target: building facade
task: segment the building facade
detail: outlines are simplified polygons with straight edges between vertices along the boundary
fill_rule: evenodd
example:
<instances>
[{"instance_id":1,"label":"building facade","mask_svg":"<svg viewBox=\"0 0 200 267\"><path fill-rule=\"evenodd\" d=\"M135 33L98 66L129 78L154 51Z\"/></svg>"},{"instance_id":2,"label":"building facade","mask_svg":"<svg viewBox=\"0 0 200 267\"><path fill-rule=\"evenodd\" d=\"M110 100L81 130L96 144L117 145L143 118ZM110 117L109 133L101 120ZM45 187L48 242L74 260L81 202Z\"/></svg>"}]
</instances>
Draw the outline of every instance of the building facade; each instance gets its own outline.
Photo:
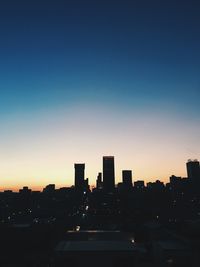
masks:
<instances>
[{"instance_id":1,"label":"building facade","mask_svg":"<svg viewBox=\"0 0 200 267\"><path fill-rule=\"evenodd\" d=\"M199 182L200 180L200 165L198 160L188 160L187 164L186 162L187 172L188 178L189 178L191 182Z\"/></svg>"},{"instance_id":2,"label":"building facade","mask_svg":"<svg viewBox=\"0 0 200 267\"><path fill-rule=\"evenodd\" d=\"M75 172L75 188L79 190L84 190L85 184L85 164L81 163L76 163L74 164Z\"/></svg>"},{"instance_id":3,"label":"building facade","mask_svg":"<svg viewBox=\"0 0 200 267\"><path fill-rule=\"evenodd\" d=\"M114 191L115 187L115 172L114 161L114 157L112 156L104 156L103 159L103 187L104 191L109 192L110 192Z\"/></svg>"}]
</instances>

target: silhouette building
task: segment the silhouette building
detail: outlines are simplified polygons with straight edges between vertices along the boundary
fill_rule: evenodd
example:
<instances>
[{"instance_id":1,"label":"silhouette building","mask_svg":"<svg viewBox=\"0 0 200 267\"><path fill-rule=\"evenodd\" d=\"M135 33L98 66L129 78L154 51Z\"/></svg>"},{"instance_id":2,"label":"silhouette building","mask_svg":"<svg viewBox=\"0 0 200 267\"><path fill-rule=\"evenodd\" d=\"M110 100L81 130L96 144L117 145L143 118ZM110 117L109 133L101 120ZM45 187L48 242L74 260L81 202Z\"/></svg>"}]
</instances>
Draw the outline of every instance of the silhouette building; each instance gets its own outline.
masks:
<instances>
[{"instance_id":1,"label":"silhouette building","mask_svg":"<svg viewBox=\"0 0 200 267\"><path fill-rule=\"evenodd\" d=\"M134 188L137 190L143 190L145 187L144 181L140 180L139 181L135 181L134 184Z\"/></svg>"},{"instance_id":2,"label":"silhouette building","mask_svg":"<svg viewBox=\"0 0 200 267\"><path fill-rule=\"evenodd\" d=\"M89 185L89 178L86 178L84 181L84 191L88 191L90 186Z\"/></svg>"},{"instance_id":3,"label":"silhouette building","mask_svg":"<svg viewBox=\"0 0 200 267\"><path fill-rule=\"evenodd\" d=\"M55 184L50 184L46 186L43 190L43 192L49 194L53 194L55 191Z\"/></svg>"},{"instance_id":4,"label":"silhouette building","mask_svg":"<svg viewBox=\"0 0 200 267\"><path fill-rule=\"evenodd\" d=\"M84 190L85 186L84 174L85 170L85 164L79 163L80 164L76 164L78 163L74 164L75 172L75 188L79 190Z\"/></svg>"},{"instance_id":5,"label":"silhouette building","mask_svg":"<svg viewBox=\"0 0 200 267\"><path fill-rule=\"evenodd\" d=\"M122 173L122 179L123 185L127 188L131 188L132 186L132 171L130 170L123 170Z\"/></svg>"},{"instance_id":6,"label":"silhouette building","mask_svg":"<svg viewBox=\"0 0 200 267\"><path fill-rule=\"evenodd\" d=\"M102 189L103 185L102 178L102 173L98 173L98 174L96 182L96 188L98 189Z\"/></svg>"},{"instance_id":7,"label":"silhouette building","mask_svg":"<svg viewBox=\"0 0 200 267\"><path fill-rule=\"evenodd\" d=\"M187 168L187 172L188 178L189 178L191 182L199 182L200 180L200 165L198 160L188 160L188 162L186 164Z\"/></svg>"},{"instance_id":8,"label":"silhouette building","mask_svg":"<svg viewBox=\"0 0 200 267\"><path fill-rule=\"evenodd\" d=\"M114 161L114 157L112 156L104 156L103 159L103 187L104 191L109 192L110 192L114 191L115 185L115 176Z\"/></svg>"}]
</instances>

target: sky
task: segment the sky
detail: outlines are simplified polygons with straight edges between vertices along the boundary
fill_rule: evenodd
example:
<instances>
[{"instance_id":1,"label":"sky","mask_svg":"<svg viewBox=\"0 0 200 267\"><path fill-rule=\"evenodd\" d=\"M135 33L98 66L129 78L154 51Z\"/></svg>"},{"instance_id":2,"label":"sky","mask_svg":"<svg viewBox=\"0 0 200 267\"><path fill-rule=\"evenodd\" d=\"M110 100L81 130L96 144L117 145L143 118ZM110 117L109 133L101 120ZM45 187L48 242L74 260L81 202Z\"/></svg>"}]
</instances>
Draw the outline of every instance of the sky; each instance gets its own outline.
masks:
<instances>
[{"instance_id":1,"label":"sky","mask_svg":"<svg viewBox=\"0 0 200 267\"><path fill-rule=\"evenodd\" d=\"M147 182L159 179L167 183L171 174L186 177L185 163L189 159L200 159L200 27L200 1L154 1L141 0L105 1L43 1L8 1L0 2L0 153L0 190L9 189L17 190L25 185L39 189L50 183L55 183L57 187L74 185L74 163L86 163L86 173L91 185L95 184L96 175L102 170L102 157L106 155L115 155L116 183L121 181L121 170L130 168L133 172L133 181L141 179Z\"/></svg>"}]
</instances>

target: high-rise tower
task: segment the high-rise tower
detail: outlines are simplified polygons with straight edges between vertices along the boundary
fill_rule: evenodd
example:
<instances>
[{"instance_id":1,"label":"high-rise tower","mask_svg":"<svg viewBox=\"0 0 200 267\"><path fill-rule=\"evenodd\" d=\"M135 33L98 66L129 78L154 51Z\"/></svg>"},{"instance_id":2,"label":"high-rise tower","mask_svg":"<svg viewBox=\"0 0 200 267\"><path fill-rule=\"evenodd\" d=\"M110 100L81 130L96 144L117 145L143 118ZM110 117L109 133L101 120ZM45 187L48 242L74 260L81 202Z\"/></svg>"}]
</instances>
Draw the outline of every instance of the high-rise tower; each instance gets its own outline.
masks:
<instances>
[{"instance_id":1,"label":"high-rise tower","mask_svg":"<svg viewBox=\"0 0 200 267\"><path fill-rule=\"evenodd\" d=\"M75 188L79 190L83 190L85 186L84 178L85 164L79 163L80 164L76 164L78 163L74 164L75 172Z\"/></svg>"},{"instance_id":2,"label":"high-rise tower","mask_svg":"<svg viewBox=\"0 0 200 267\"><path fill-rule=\"evenodd\" d=\"M103 159L103 188L106 192L110 192L114 191L115 187L115 176L114 161L114 157L112 156L104 156Z\"/></svg>"},{"instance_id":3,"label":"high-rise tower","mask_svg":"<svg viewBox=\"0 0 200 267\"><path fill-rule=\"evenodd\" d=\"M102 189L103 185L102 180L102 173L98 173L97 179L96 182L96 188L98 189Z\"/></svg>"},{"instance_id":4,"label":"high-rise tower","mask_svg":"<svg viewBox=\"0 0 200 267\"><path fill-rule=\"evenodd\" d=\"M123 170L122 173L122 177L123 185L127 188L131 188L132 186L132 171L130 170Z\"/></svg>"},{"instance_id":5,"label":"high-rise tower","mask_svg":"<svg viewBox=\"0 0 200 267\"><path fill-rule=\"evenodd\" d=\"M191 182L200 182L200 165L198 160L188 160L188 162L186 164L187 168L187 172L188 178L189 178Z\"/></svg>"}]
</instances>

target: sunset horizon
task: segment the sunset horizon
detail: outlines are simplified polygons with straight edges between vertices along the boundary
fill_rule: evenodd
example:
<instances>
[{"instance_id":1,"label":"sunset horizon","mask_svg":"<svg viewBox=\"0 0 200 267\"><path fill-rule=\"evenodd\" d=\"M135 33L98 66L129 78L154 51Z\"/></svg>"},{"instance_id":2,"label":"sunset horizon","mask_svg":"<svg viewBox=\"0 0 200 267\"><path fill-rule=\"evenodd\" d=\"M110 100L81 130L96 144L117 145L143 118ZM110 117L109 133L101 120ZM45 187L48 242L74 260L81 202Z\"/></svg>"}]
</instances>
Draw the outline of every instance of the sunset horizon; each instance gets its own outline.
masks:
<instances>
[{"instance_id":1,"label":"sunset horizon","mask_svg":"<svg viewBox=\"0 0 200 267\"><path fill-rule=\"evenodd\" d=\"M52 177L49 179L50 177L46 177L48 182L45 185L44 181L42 184L41 177L37 180L38 184L36 183L31 184L29 181L29 177L25 177L27 178L27 182L24 181L24 183L14 185L11 181L11 184L4 187L0 186L0 192L11 190L14 192L17 192L24 187L28 187L30 189L34 191L41 191L49 184L54 184L56 188L57 189L67 187L73 187L75 186L74 177L75 173L74 166L72 166L73 172L73 177L68 178L63 175L63 179L67 179L65 183L59 183L59 180L63 180L59 177ZM119 171L118 165L117 167L115 163L115 186L122 182L122 171L125 170L131 170L133 174L133 184L137 181L144 181L145 185L146 185L150 182L155 182L158 180L164 183L165 184L169 183L170 179L169 178L173 175L183 178L187 178L186 169L186 163L190 160L199 160L197 159L189 159L184 163L185 171L177 173L171 173L163 179L160 177L156 176L156 175L150 178L144 179L140 176L136 177L133 169L129 168L124 168L120 170ZM94 179L92 179L87 175L89 166L84 163L86 162L77 162L76 160L76 163L80 163L86 165L85 167L86 173L85 177L89 179L89 185L91 189L96 187L96 181L98 173L102 173L102 168L97 171L96 172L96 177L91 177ZM116 157L113 156L115 160L116 161ZM71 184L69 180L73 182ZM34 179L34 177L31 178ZM12 179L9 180L12 181Z\"/></svg>"},{"instance_id":2,"label":"sunset horizon","mask_svg":"<svg viewBox=\"0 0 200 267\"><path fill-rule=\"evenodd\" d=\"M192 0L72 0L0 0L0 235L1 267L110 267L200 267L200 1Z\"/></svg>"},{"instance_id":3,"label":"sunset horizon","mask_svg":"<svg viewBox=\"0 0 200 267\"><path fill-rule=\"evenodd\" d=\"M45 3L45 2L1 3L1 18L2 26L0 30L1 37L0 50L1 55L0 68L1 75L0 86L0 153L0 188L19 188L23 185L38 187L51 183L58 185L73 185L74 173L73 162L86 162L86 175L90 180L90 184L95 184L95 179L102 167L101 156L108 154L116 156L116 181L121 182L121 169L132 169L134 179L140 179L146 182L158 179L166 183L171 175L185 176L185 162L190 158L199 158L200 152L200 112L199 103L200 91L199 64L200 60L199 47L199 20L198 5L189 5L183 0L181 4L168 2L162 3L143 1L136 1L115 2L83 3L78 0L78 5L62 1Z\"/></svg>"}]
</instances>

